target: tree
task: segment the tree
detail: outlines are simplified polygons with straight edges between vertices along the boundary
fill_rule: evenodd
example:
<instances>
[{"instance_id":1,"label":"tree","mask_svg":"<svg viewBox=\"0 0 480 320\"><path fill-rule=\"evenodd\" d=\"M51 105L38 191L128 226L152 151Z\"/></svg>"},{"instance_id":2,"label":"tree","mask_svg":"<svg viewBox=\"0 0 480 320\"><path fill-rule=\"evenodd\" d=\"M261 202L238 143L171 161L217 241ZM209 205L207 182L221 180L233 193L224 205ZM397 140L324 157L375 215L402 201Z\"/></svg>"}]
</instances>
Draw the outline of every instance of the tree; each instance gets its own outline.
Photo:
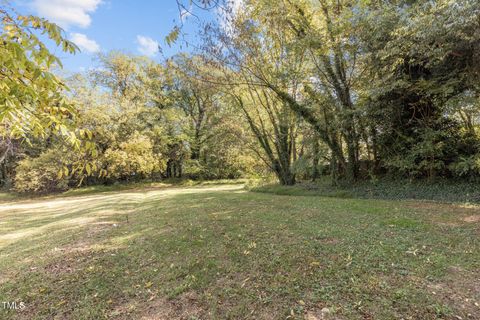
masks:
<instances>
[{"instance_id":1,"label":"tree","mask_svg":"<svg viewBox=\"0 0 480 320\"><path fill-rule=\"evenodd\" d=\"M3 31L0 35L0 63L2 67L0 71L0 123L8 135L12 137L28 139L28 135L42 136L51 130L60 132L72 141L76 139L72 133L67 131L66 124L70 123L76 109L68 101L64 94L66 86L59 78L50 71L53 66L61 66L60 60L48 50L46 46L38 37L37 33L43 33L65 52L73 53L77 52L77 47L63 36L63 32L58 26L43 19L33 16L24 16L6 8L0 8L0 17ZM0 159L1 161L6 156L4 152Z\"/></svg>"},{"instance_id":2,"label":"tree","mask_svg":"<svg viewBox=\"0 0 480 320\"><path fill-rule=\"evenodd\" d=\"M0 159L2 184L7 183L12 172L12 166L9 162L18 160L16 156L23 142L31 144L34 139L59 139L65 144L81 153L95 153L95 146L89 142L92 134L86 130L78 130L75 124L76 114L76 107L70 102L66 93L68 89L64 82L51 71L55 67L61 67L61 62L46 46L40 39L39 34L44 34L47 38L64 51L73 54L79 49L73 43L66 39L61 28L56 25L38 17L20 15L12 9L7 6L0 8L0 18L2 22L2 31L0 35L0 109ZM79 171L85 171L87 164L79 161L75 165ZM61 166L61 173L67 172L65 167Z\"/></svg>"},{"instance_id":3,"label":"tree","mask_svg":"<svg viewBox=\"0 0 480 320\"><path fill-rule=\"evenodd\" d=\"M206 145L211 137L211 132L214 131L214 127L221 122L220 97L220 93L212 84L200 81L197 73L202 72L201 68L206 68L206 66L202 66L203 62L201 57L182 55L178 55L168 64L168 68L175 71L173 87L175 91L173 105L184 111L185 115L190 121L185 129L190 139L190 158L193 160L200 160Z\"/></svg>"},{"instance_id":4,"label":"tree","mask_svg":"<svg viewBox=\"0 0 480 320\"><path fill-rule=\"evenodd\" d=\"M360 130L358 126L359 107L353 97L361 76L360 49L359 41L355 33L357 22L352 16L355 11L361 14L363 8L359 1L330 1L322 0L317 2L301 2L284 1L278 6L273 6L272 1L257 1L253 11L255 17L269 29L281 29L286 35L287 41L279 42L296 54L298 60L305 61L303 87L306 99L300 102L288 92L279 88L264 78L259 78L316 130L319 136L331 149L333 163L341 175L349 179L357 179L359 174L360 146ZM265 32L267 37L276 34ZM346 148L346 156L344 155L343 144Z\"/></svg>"},{"instance_id":5,"label":"tree","mask_svg":"<svg viewBox=\"0 0 480 320\"><path fill-rule=\"evenodd\" d=\"M297 118L285 104L270 92L264 89L262 90L253 86L249 86L245 91L238 94L232 94L239 108L245 117L250 128L262 149L264 153L254 150L257 154L275 174L282 185L291 185L295 184L296 178L293 168L293 163L296 159Z\"/></svg>"},{"instance_id":6,"label":"tree","mask_svg":"<svg viewBox=\"0 0 480 320\"><path fill-rule=\"evenodd\" d=\"M480 44L478 15L480 8L478 1L465 1L460 4L456 1L440 0L431 2L421 1L404 4L404 10L396 10L397 5L385 3L371 9L364 22L363 46L370 66L369 75L373 85L365 93L368 97L366 101L368 122L376 142L375 149L378 159L390 171L416 177L433 177L437 175L447 176L453 174L450 170L461 158L471 158L479 152L479 142L475 132L471 113L474 109L478 95L478 65L480 61L477 54Z\"/></svg>"},{"instance_id":7,"label":"tree","mask_svg":"<svg viewBox=\"0 0 480 320\"><path fill-rule=\"evenodd\" d=\"M204 55L208 61L209 69L199 73L205 82L213 83L223 91L226 96L232 96L231 103L235 103L260 147L261 153L254 149L257 154L276 175L281 184L291 185L295 183L295 175L293 171L293 165L297 155L296 144L298 119L290 109L288 104L270 88L274 87L291 93L295 98L300 96L303 62L291 51L283 45L285 40L280 30L272 30L263 28L253 23L247 13L243 14L239 13L232 20L233 24L229 27L207 28L205 35Z\"/></svg>"}]
</instances>

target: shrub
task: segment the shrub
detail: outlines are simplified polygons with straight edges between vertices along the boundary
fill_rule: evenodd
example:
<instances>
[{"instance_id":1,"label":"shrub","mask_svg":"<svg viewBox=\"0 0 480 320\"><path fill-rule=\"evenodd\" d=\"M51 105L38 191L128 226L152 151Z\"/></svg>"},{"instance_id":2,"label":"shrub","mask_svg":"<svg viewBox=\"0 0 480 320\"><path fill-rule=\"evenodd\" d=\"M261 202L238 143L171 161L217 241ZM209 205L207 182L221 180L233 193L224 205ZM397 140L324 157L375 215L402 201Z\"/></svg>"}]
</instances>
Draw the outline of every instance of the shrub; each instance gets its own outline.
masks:
<instances>
[{"instance_id":1,"label":"shrub","mask_svg":"<svg viewBox=\"0 0 480 320\"><path fill-rule=\"evenodd\" d=\"M144 178L159 170L163 169L164 165L164 161L161 160L160 155L154 154L152 143L148 137L136 133L128 140L121 143L118 149L111 148L106 150L105 155L105 162L107 166L107 172L109 177L119 179Z\"/></svg>"},{"instance_id":2,"label":"shrub","mask_svg":"<svg viewBox=\"0 0 480 320\"><path fill-rule=\"evenodd\" d=\"M461 157L456 161L449 165L449 168L455 176L460 177L469 177L478 176L480 173L480 155L476 154L468 157Z\"/></svg>"},{"instance_id":3,"label":"shrub","mask_svg":"<svg viewBox=\"0 0 480 320\"><path fill-rule=\"evenodd\" d=\"M52 149L46 151L35 158L28 157L20 161L17 167L14 182L15 190L19 192L46 193L58 191L63 191L68 189L69 182L69 178L64 176L60 177L59 173L63 168L61 160L62 158L62 153L58 150Z\"/></svg>"}]
</instances>

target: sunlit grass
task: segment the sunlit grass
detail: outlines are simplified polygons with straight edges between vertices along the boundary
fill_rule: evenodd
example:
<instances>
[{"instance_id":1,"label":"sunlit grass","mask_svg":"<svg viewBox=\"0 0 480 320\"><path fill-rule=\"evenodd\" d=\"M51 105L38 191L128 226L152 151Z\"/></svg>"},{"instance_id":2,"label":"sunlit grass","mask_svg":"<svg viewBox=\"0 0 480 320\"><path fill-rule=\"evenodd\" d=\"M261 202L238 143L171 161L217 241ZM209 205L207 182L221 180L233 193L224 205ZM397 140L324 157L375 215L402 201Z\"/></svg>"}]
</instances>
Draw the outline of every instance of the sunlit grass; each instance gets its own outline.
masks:
<instances>
[{"instance_id":1,"label":"sunlit grass","mask_svg":"<svg viewBox=\"0 0 480 320\"><path fill-rule=\"evenodd\" d=\"M178 187L141 188L97 193L88 193L34 200L7 202L0 206L0 301L23 301L28 307L22 311L0 311L0 318L41 319L97 319L108 318L131 319L311 319L323 319L327 311L331 319L435 319L474 318L479 312L478 272L480 257L478 207L426 202L309 197L246 192L240 184L216 184Z\"/></svg>"}]
</instances>

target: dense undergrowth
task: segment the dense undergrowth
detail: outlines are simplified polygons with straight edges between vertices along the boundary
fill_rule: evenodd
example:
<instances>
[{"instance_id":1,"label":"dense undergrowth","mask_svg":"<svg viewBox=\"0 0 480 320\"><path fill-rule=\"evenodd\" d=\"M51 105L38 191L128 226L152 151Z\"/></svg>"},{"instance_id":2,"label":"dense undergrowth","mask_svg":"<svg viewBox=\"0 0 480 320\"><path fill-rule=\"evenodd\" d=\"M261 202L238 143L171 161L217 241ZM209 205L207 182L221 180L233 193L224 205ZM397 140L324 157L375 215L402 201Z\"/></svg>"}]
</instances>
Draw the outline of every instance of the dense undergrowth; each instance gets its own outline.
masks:
<instances>
[{"instance_id":1,"label":"dense undergrowth","mask_svg":"<svg viewBox=\"0 0 480 320\"><path fill-rule=\"evenodd\" d=\"M422 180L415 181L407 180L400 181L396 180L391 180L361 181L349 184L345 183L334 184L326 178L316 182L301 182L294 186L283 186L276 184L263 184L251 185L250 191L270 193L281 195L299 195L320 196L344 198L398 199L431 200L445 202L480 203L480 184L476 182L445 180L430 181Z\"/></svg>"}]
</instances>

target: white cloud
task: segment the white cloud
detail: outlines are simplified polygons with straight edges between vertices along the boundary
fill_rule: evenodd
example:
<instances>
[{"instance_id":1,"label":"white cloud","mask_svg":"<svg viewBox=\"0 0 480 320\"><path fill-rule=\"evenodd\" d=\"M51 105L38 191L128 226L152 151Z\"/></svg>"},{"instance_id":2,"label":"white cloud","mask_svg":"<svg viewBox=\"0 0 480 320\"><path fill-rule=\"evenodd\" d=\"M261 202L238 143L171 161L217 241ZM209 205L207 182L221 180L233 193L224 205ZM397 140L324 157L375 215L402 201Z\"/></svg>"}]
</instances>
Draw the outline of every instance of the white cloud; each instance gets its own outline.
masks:
<instances>
[{"instance_id":1,"label":"white cloud","mask_svg":"<svg viewBox=\"0 0 480 320\"><path fill-rule=\"evenodd\" d=\"M100 51L100 47L97 42L93 40L88 38L85 34L77 33L72 33L70 36L70 40L76 44L83 51L85 51L89 53L94 53Z\"/></svg>"},{"instance_id":2,"label":"white cloud","mask_svg":"<svg viewBox=\"0 0 480 320\"><path fill-rule=\"evenodd\" d=\"M222 28L227 34L231 34L233 31L233 26L232 24L239 12L246 10L245 0L227 0L224 6L220 6L217 10L217 15L219 23Z\"/></svg>"},{"instance_id":3,"label":"white cloud","mask_svg":"<svg viewBox=\"0 0 480 320\"><path fill-rule=\"evenodd\" d=\"M139 46L137 48L140 53L144 55L149 56L151 57L156 55L158 51L159 43L151 38L149 37L144 36L140 35L137 35L137 42Z\"/></svg>"},{"instance_id":4,"label":"white cloud","mask_svg":"<svg viewBox=\"0 0 480 320\"><path fill-rule=\"evenodd\" d=\"M93 13L101 2L101 0L34 0L31 4L36 11L38 15L46 18L56 23L65 28L72 26L76 26L84 28L88 27L91 23L91 19L90 14Z\"/></svg>"}]
</instances>

